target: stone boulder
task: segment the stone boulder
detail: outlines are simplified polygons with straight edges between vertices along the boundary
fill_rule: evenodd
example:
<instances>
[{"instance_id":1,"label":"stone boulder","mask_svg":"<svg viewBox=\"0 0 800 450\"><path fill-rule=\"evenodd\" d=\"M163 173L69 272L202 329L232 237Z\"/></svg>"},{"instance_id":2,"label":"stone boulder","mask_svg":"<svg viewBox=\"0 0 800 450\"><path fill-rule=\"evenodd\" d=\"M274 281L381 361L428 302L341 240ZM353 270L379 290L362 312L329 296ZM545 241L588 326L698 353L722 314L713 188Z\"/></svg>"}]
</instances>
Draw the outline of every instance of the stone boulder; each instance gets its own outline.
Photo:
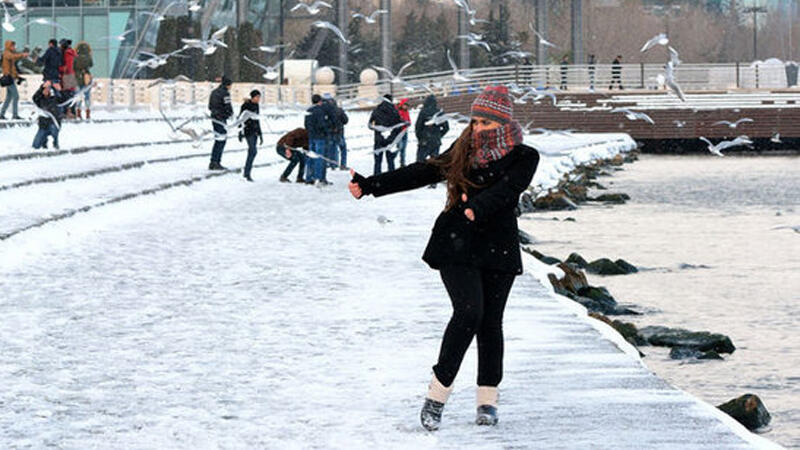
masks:
<instances>
[{"instance_id":1,"label":"stone boulder","mask_svg":"<svg viewBox=\"0 0 800 450\"><path fill-rule=\"evenodd\" d=\"M581 202L586 201L588 191L587 187L579 184L568 184L564 186L564 190L570 199L576 202Z\"/></svg>"},{"instance_id":2,"label":"stone boulder","mask_svg":"<svg viewBox=\"0 0 800 450\"><path fill-rule=\"evenodd\" d=\"M535 240L533 236L519 228L518 233L520 243L524 245L533 244Z\"/></svg>"},{"instance_id":3,"label":"stone boulder","mask_svg":"<svg viewBox=\"0 0 800 450\"><path fill-rule=\"evenodd\" d=\"M690 347L676 346L671 348L669 355L670 359L687 359L691 358L700 359L723 359L721 355L714 350L702 351Z\"/></svg>"},{"instance_id":4,"label":"stone boulder","mask_svg":"<svg viewBox=\"0 0 800 450\"><path fill-rule=\"evenodd\" d=\"M625 307L619 306L617 302L605 287L587 286L579 288L577 294L578 298L573 299L587 307L591 312L598 312L609 315L637 315L641 313Z\"/></svg>"},{"instance_id":5,"label":"stone boulder","mask_svg":"<svg viewBox=\"0 0 800 450\"><path fill-rule=\"evenodd\" d=\"M568 257L565 261L565 262L574 264L575 265L580 268L585 268L588 264L588 262L579 254L575 252L572 252Z\"/></svg>"},{"instance_id":6,"label":"stone boulder","mask_svg":"<svg viewBox=\"0 0 800 450\"><path fill-rule=\"evenodd\" d=\"M565 192L561 191L554 191L542 197L536 198L534 201L534 206L536 210L573 210L577 209L577 205L569 198Z\"/></svg>"},{"instance_id":7,"label":"stone boulder","mask_svg":"<svg viewBox=\"0 0 800 450\"><path fill-rule=\"evenodd\" d=\"M602 314L594 312L590 312L589 315L610 325L628 342L635 346L646 345L646 341L640 336L636 327L633 323L627 322L623 322L619 320L612 320ZM639 350L640 356L644 356L644 354Z\"/></svg>"},{"instance_id":8,"label":"stone boulder","mask_svg":"<svg viewBox=\"0 0 800 450\"><path fill-rule=\"evenodd\" d=\"M549 265L557 264L561 262L559 259L554 257L545 255L530 247L522 246L521 249L526 252L530 254L542 262Z\"/></svg>"},{"instance_id":9,"label":"stone boulder","mask_svg":"<svg viewBox=\"0 0 800 450\"><path fill-rule=\"evenodd\" d=\"M726 335L704 331L697 332L679 328L671 328L663 326L648 326L639 330L640 334L645 338L650 345L674 347L678 346L692 348L703 352L713 350L719 353L734 353L735 347L730 338Z\"/></svg>"},{"instance_id":10,"label":"stone boulder","mask_svg":"<svg viewBox=\"0 0 800 450\"><path fill-rule=\"evenodd\" d=\"M530 194L526 192L521 195L519 203L517 208L521 213L525 213L534 212L536 209L533 198Z\"/></svg>"},{"instance_id":11,"label":"stone boulder","mask_svg":"<svg viewBox=\"0 0 800 450\"><path fill-rule=\"evenodd\" d=\"M590 201L610 203L619 204L623 204L630 199L629 195L622 193L605 193L607 194L602 194L596 197L588 197L587 200Z\"/></svg>"},{"instance_id":12,"label":"stone boulder","mask_svg":"<svg viewBox=\"0 0 800 450\"><path fill-rule=\"evenodd\" d=\"M770 424L771 417L765 406L758 396L751 394L745 394L716 407L735 419L750 430L755 430Z\"/></svg>"},{"instance_id":13,"label":"stone boulder","mask_svg":"<svg viewBox=\"0 0 800 450\"><path fill-rule=\"evenodd\" d=\"M621 259L614 261L607 258L601 258L587 264L585 267L588 272L601 275L619 275L633 273L639 270L634 266Z\"/></svg>"}]
</instances>

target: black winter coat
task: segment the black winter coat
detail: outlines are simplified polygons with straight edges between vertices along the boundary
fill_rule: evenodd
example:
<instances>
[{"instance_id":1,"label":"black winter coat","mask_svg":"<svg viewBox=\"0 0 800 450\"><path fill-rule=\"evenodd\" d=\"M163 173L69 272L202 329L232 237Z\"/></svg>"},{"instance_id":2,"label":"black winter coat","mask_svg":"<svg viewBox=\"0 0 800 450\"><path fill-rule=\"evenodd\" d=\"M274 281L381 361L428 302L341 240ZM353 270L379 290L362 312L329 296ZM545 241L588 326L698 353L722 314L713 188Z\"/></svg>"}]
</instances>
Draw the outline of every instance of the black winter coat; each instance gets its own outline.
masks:
<instances>
[{"instance_id":1,"label":"black winter coat","mask_svg":"<svg viewBox=\"0 0 800 450\"><path fill-rule=\"evenodd\" d=\"M308 132L309 139L324 139L329 137L332 133L334 125L334 119L335 109L331 115L331 109L326 104L326 102L322 102L321 104L317 104L308 109L304 121L304 126Z\"/></svg>"},{"instance_id":2,"label":"black winter coat","mask_svg":"<svg viewBox=\"0 0 800 450\"><path fill-rule=\"evenodd\" d=\"M386 127L390 127L403 122L403 120L393 103L384 99L372 112L368 123ZM374 146L376 149L388 146L397 136L401 132L403 127L397 127L391 132L387 138L384 138L382 133L374 130Z\"/></svg>"},{"instance_id":3,"label":"black winter coat","mask_svg":"<svg viewBox=\"0 0 800 450\"><path fill-rule=\"evenodd\" d=\"M43 76L45 80L59 80L60 78L59 68L62 64L62 55L60 51L57 47L48 47L44 54L37 60L37 64L43 66Z\"/></svg>"},{"instance_id":4,"label":"black winter coat","mask_svg":"<svg viewBox=\"0 0 800 450\"><path fill-rule=\"evenodd\" d=\"M243 132L244 136L262 136L262 132L260 126L260 119L247 119L243 124ZM258 104L247 100L241 106L239 115L240 117L245 110L250 111L256 114L259 114L260 109Z\"/></svg>"},{"instance_id":5,"label":"black winter coat","mask_svg":"<svg viewBox=\"0 0 800 450\"><path fill-rule=\"evenodd\" d=\"M333 134L336 135L340 135L344 133L344 126L348 123L349 119L346 113L342 108L337 106L334 103L334 106L336 109Z\"/></svg>"},{"instance_id":6,"label":"black winter coat","mask_svg":"<svg viewBox=\"0 0 800 450\"><path fill-rule=\"evenodd\" d=\"M468 178L481 186L468 191L468 201L441 213L437 218L422 259L434 270L447 265L466 265L513 274L522 274L522 268L516 209L521 193L530 185L539 161L539 153L533 148L520 144L500 160L492 162L486 168L472 169ZM397 170L366 178L356 177L364 195L372 194L377 197L397 192L410 190L442 181L444 178L439 168L427 162L417 162ZM463 211L470 207L475 215L474 223L466 218ZM450 150L436 158L447 158Z\"/></svg>"},{"instance_id":7,"label":"black winter coat","mask_svg":"<svg viewBox=\"0 0 800 450\"><path fill-rule=\"evenodd\" d=\"M438 150L441 145L441 139L449 130L449 123L445 121L437 125L433 124L429 125L424 124L440 111L437 105L435 98L432 94L424 102L423 107L418 116L415 126L415 131L418 141L418 146L421 148Z\"/></svg>"},{"instance_id":8,"label":"black winter coat","mask_svg":"<svg viewBox=\"0 0 800 450\"><path fill-rule=\"evenodd\" d=\"M34 94L32 99L35 105L39 108L50 113L56 120L58 126L60 126L62 117L62 108L58 105L62 101L56 90L51 87L50 90L51 94L47 96L44 95L42 86ZM51 117L39 114L38 122L39 128L44 129L48 128L53 122Z\"/></svg>"},{"instance_id":9,"label":"black winter coat","mask_svg":"<svg viewBox=\"0 0 800 450\"><path fill-rule=\"evenodd\" d=\"M212 120L213 119L221 121L225 121L233 115L233 111L230 94L228 90L224 86L220 85L211 92L209 99L209 103L208 107L211 113Z\"/></svg>"}]
</instances>

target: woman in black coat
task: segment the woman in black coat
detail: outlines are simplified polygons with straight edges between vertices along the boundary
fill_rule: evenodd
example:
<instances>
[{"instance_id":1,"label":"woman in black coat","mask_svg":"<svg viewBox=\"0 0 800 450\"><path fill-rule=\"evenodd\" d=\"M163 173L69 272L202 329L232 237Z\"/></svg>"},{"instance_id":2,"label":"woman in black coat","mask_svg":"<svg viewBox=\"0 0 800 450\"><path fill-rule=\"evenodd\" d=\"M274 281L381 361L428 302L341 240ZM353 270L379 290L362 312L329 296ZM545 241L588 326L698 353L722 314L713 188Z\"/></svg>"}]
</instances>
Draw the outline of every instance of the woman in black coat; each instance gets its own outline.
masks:
<instances>
[{"instance_id":1,"label":"woman in black coat","mask_svg":"<svg viewBox=\"0 0 800 450\"><path fill-rule=\"evenodd\" d=\"M497 388L502 378L503 343L502 324L503 311L515 277L522 273L522 268L515 209L521 193L529 186L539 161L537 150L522 144L522 133L519 124L512 120L513 105L505 87L488 87L472 104L472 121L448 150L438 157L415 163L398 170L366 178L354 172L349 188L355 199L370 194L376 197L414 189L446 180L448 195L446 207L436 221L423 258L431 268L439 270L453 307L453 314L444 333L437 364L433 368L434 373L421 413L421 424L428 430L438 429L444 405L453 387L453 383L465 353L474 336L478 342L478 361L477 422L480 426L497 424Z\"/></svg>"}]
</instances>

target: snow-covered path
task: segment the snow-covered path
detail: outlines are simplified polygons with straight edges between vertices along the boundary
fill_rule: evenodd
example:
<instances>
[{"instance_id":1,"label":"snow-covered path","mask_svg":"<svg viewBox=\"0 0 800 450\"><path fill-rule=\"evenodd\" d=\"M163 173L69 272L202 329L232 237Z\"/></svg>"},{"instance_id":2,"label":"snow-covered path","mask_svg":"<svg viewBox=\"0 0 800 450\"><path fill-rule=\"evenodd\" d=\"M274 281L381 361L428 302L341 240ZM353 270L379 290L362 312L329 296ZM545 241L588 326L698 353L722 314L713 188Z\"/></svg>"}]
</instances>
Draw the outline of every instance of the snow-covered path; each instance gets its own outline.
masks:
<instances>
[{"instance_id":1,"label":"snow-covered path","mask_svg":"<svg viewBox=\"0 0 800 450\"><path fill-rule=\"evenodd\" d=\"M345 190L346 174L333 172L334 187L323 189L276 182L283 165L255 170L256 183L249 185L233 174L92 210L0 242L0 384L0 447L127 448L452 448L479 447L598 448L749 448L744 437L758 441L712 407L668 385L605 337L577 306L556 297L529 273L517 279L506 313L506 368L501 390L500 424L493 429L474 426L475 353L470 348L439 433L428 434L418 424L418 412L451 308L439 278L419 259L436 215L443 205L443 189L425 189L380 199L353 200ZM356 167L368 173L372 158L354 157ZM542 266L526 257L526 268L538 274ZM381 214L393 221L383 226L375 219Z\"/></svg>"}]
</instances>

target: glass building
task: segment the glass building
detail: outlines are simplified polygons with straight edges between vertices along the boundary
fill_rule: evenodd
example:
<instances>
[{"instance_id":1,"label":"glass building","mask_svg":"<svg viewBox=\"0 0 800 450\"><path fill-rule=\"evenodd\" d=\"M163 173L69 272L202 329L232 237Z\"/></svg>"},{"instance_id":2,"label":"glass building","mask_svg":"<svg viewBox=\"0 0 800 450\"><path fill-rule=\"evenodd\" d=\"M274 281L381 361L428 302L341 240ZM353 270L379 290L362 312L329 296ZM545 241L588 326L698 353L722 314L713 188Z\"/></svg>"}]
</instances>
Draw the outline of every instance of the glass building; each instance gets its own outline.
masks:
<instances>
[{"instance_id":1,"label":"glass building","mask_svg":"<svg viewBox=\"0 0 800 450\"><path fill-rule=\"evenodd\" d=\"M13 24L15 29L12 33L0 27L0 40L15 40L19 50L26 46L32 49L38 46L45 50L49 39L71 38L74 48L80 40L88 42L92 48L94 66L92 72L97 77L119 77L130 74L133 69L129 59L140 51L153 51L158 33L159 23L154 16L141 13L148 12L162 12L168 7L167 16L192 14L191 18L200 22L205 37L211 27L236 26L239 19L252 21L267 42L277 41L281 0L200 0L202 9L195 13L189 12L186 1L160 0L28 0L27 8ZM41 17L56 23L58 27L31 22ZM10 0L1 0L12 15L15 11ZM129 31L121 40L113 38ZM240 16L236 13L239 7L245 13Z\"/></svg>"}]
</instances>

